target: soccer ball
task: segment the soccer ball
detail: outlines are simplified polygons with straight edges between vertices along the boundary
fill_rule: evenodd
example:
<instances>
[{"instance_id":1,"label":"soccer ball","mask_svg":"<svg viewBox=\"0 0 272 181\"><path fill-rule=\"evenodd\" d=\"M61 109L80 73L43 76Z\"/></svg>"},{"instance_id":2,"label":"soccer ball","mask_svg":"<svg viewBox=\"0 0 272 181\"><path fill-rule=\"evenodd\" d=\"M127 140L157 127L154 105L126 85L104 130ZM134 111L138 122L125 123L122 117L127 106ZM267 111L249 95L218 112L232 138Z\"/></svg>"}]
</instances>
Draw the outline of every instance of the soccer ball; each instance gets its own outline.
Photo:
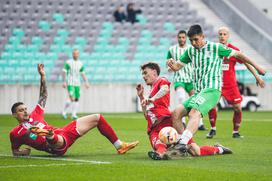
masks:
<instances>
[{"instance_id":1,"label":"soccer ball","mask_svg":"<svg viewBox=\"0 0 272 181\"><path fill-rule=\"evenodd\" d=\"M174 143L176 143L176 142L178 138L178 134L176 130L172 127L164 127L164 128L160 130L159 135L159 137L160 141L168 145L170 145Z\"/></svg>"}]
</instances>

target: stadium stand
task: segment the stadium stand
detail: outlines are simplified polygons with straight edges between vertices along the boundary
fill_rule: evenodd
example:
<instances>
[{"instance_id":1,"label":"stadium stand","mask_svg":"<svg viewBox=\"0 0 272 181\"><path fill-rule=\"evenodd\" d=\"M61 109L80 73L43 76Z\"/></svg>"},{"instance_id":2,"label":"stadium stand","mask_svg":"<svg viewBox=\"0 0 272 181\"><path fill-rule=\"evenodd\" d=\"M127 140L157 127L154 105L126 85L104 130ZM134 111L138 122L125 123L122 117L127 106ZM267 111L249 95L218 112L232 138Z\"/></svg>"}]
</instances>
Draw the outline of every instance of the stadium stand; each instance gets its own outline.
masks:
<instances>
[{"instance_id":1,"label":"stadium stand","mask_svg":"<svg viewBox=\"0 0 272 181\"><path fill-rule=\"evenodd\" d=\"M12 84L16 83L25 84L34 84L38 82L35 65L39 62L46 63L46 70L49 74L49 81L54 82L60 81L60 76L63 64L66 59L71 58L71 51L75 48L79 49L80 53L80 59L86 64L88 77L92 83L135 83L140 80L139 69L139 65L148 60L154 60L159 61L162 67L165 67L165 61L166 51L171 44L175 43L175 38L176 34L179 29L187 29L191 24L196 23L202 24L209 40L215 40L216 35L212 27L205 22L204 18L198 15L195 11L190 9L187 2L180 0L169 1L165 0L158 1L152 0L148 1L140 0L135 4L144 12L137 17L140 22L135 24L125 23L121 24L113 21L112 14L116 7L121 3L126 5L127 1L123 0L118 2L105 0L97 1L78 0L80 1L64 0L55 1L51 0L46 1L40 0L1 0L0 25L1 29L0 40L0 84Z\"/></svg>"}]
</instances>

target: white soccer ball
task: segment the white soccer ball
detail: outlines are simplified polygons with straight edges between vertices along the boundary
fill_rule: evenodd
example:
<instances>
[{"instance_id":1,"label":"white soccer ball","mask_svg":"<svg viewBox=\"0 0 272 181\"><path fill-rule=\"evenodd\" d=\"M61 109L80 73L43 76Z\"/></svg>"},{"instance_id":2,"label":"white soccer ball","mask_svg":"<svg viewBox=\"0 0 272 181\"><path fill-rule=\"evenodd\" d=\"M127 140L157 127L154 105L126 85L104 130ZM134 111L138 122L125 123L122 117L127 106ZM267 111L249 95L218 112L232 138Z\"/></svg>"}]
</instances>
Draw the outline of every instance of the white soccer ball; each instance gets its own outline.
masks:
<instances>
[{"instance_id":1,"label":"white soccer ball","mask_svg":"<svg viewBox=\"0 0 272 181\"><path fill-rule=\"evenodd\" d=\"M160 130L159 135L159 137L160 141L168 145L170 145L177 142L178 136L178 134L176 130L172 127L164 127L164 128Z\"/></svg>"}]
</instances>

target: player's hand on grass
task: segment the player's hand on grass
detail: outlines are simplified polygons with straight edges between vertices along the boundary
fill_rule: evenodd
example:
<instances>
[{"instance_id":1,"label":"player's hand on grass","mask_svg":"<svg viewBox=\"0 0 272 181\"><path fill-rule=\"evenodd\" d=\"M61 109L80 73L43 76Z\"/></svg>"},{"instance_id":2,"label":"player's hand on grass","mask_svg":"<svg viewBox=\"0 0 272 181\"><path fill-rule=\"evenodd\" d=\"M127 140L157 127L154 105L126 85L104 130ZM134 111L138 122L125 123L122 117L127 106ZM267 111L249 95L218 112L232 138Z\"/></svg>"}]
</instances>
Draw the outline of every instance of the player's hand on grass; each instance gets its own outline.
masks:
<instances>
[{"instance_id":1,"label":"player's hand on grass","mask_svg":"<svg viewBox=\"0 0 272 181\"><path fill-rule=\"evenodd\" d=\"M37 67L38 71L41 76L45 76L44 64L38 64Z\"/></svg>"},{"instance_id":2,"label":"player's hand on grass","mask_svg":"<svg viewBox=\"0 0 272 181\"><path fill-rule=\"evenodd\" d=\"M265 81L263 80L259 77L257 77L256 82L257 86L261 86L259 87L264 88L265 86Z\"/></svg>"},{"instance_id":3,"label":"player's hand on grass","mask_svg":"<svg viewBox=\"0 0 272 181\"><path fill-rule=\"evenodd\" d=\"M17 149L13 150L13 155L16 156L29 156L31 152L31 150L28 146L28 148Z\"/></svg>"}]
</instances>

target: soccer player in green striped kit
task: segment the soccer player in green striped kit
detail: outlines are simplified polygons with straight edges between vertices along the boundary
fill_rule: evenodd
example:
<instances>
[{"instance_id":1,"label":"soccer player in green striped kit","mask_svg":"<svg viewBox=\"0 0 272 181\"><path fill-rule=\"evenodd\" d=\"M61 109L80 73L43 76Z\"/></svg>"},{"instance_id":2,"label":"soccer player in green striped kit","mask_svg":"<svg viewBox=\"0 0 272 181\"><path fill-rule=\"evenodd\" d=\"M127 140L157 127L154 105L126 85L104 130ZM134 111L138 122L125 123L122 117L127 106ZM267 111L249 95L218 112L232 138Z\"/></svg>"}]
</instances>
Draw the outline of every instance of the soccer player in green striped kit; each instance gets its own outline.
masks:
<instances>
[{"instance_id":1,"label":"soccer player in green striped kit","mask_svg":"<svg viewBox=\"0 0 272 181\"><path fill-rule=\"evenodd\" d=\"M222 77L222 65L223 57L228 57L233 56L248 64L252 65L260 75L264 75L266 71L243 54L239 51L234 50L223 45L219 43L217 43L206 41L202 29L200 25L192 25L189 29L187 34L191 42L192 46L187 48L187 49L181 57L179 63L173 59L169 59L167 62L168 66L174 71L177 71L183 67L187 63L191 62L193 66L194 76L194 86L195 94L182 104L178 106L173 112L173 125L177 130L181 134L175 148L183 152L187 152L187 147L188 141L192 138L194 133L197 131L199 122L202 116L207 115L209 110L214 107L218 102L221 95ZM186 129L182 132L182 127L181 118L185 116L185 115L189 115L189 121Z\"/></svg>"},{"instance_id":2,"label":"soccer player in green striped kit","mask_svg":"<svg viewBox=\"0 0 272 181\"><path fill-rule=\"evenodd\" d=\"M173 83L174 81L174 88L176 93L176 97L178 101L179 104L182 104L186 99L186 93L190 96L194 95L193 85L193 70L192 65L193 64L189 63L183 68L178 71L174 72ZM171 46L168 51L167 56L167 60L171 58L172 58L177 61L179 61L179 57L184 53L187 48L186 42L187 36L187 34L185 30L180 30L177 35L178 44ZM203 122L202 118L199 123L199 130L206 130L203 123ZM183 117L182 120L184 127L186 127L186 117ZM172 68L168 68L168 72L172 72Z\"/></svg>"},{"instance_id":3,"label":"soccer player in green striped kit","mask_svg":"<svg viewBox=\"0 0 272 181\"><path fill-rule=\"evenodd\" d=\"M85 83L85 87L89 89L89 85L87 77L85 74L84 67L82 62L78 60L79 55L79 51L75 48L73 51L73 60L69 60L64 64L63 73L63 88L67 88L69 96L69 100L66 101L62 115L64 119L67 119L67 110L71 105L72 109L72 119L76 120L77 118L77 110L79 105L80 91L80 86L81 82L80 79L80 75L82 75L82 77Z\"/></svg>"}]
</instances>

